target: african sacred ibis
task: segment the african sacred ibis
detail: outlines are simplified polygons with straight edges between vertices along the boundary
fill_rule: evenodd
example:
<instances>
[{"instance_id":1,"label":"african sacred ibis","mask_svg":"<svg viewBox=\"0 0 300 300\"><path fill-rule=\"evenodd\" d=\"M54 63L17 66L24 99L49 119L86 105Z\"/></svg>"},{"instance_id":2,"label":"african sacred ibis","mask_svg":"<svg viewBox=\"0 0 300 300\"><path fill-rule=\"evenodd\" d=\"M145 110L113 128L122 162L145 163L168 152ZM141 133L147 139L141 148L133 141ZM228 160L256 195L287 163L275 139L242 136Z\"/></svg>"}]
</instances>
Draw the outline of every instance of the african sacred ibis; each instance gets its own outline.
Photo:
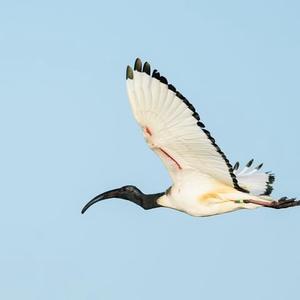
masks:
<instances>
[{"instance_id":1,"label":"african sacred ibis","mask_svg":"<svg viewBox=\"0 0 300 300\"><path fill-rule=\"evenodd\" d=\"M120 198L128 200L146 209L165 207L175 209L194 216L209 216L233 211L241 209L251 209L259 207L266 207L279 209L300 205L300 200L284 197L276 201L270 196L275 175L261 171L262 164L254 168L252 159L244 168L240 168L238 163L233 167L202 122L193 105L180 93L155 69L151 75L150 66L147 62L143 65L141 60L137 58L133 69L128 65L126 73L127 91L134 116L141 128L144 136L149 146L161 159L168 171L174 184L164 192L153 194L144 194L137 188L131 185L108 191L97 196L87 203L82 210L82 214L92 205L99 201L110 198Z\"/></svg>"}]
</instances>

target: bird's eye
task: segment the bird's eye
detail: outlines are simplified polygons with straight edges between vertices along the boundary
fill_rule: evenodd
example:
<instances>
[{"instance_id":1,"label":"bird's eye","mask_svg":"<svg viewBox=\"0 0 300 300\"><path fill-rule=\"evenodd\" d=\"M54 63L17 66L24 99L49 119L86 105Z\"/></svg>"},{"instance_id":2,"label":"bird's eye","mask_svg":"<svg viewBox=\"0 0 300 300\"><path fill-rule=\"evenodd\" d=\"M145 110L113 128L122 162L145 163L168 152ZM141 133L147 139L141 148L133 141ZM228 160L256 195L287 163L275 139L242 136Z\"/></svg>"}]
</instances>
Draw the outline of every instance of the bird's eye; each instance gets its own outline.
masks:
<instances>
[{"instance_id":1,"label":"bird's eye","mask_svg":"<svg viewBox=\"0 0 300 300\"><path fill-rule=\"evenodd\" d=\"M128 185L129 186L125 186L124 189L129 192L134 192L135 191L135 187L134 186Z\"/></svg>"}]
</instances>

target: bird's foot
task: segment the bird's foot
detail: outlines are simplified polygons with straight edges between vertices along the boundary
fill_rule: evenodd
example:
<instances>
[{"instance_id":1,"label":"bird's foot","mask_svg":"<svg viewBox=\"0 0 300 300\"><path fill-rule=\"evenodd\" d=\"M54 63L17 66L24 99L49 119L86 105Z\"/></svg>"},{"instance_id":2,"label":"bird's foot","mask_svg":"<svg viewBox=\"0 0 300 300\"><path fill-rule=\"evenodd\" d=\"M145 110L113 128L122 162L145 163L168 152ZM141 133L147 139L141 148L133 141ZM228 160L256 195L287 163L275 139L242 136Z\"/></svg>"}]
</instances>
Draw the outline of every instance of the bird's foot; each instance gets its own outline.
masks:
<instances>
[{"instance_id":1,"label":"bird's foot","mask_svg":"<svg viewBox=\"0 0 300 300\"><path fill-rule=\"evenodd\" d=\"M265 202L267 201L251 200L252 199L244 200L244 203L250 203L260 205L266 207L277 209L287 208L290 207L299 206L300 204L300 200L296 200L296 198L281 197L278 201Z\"/></svg>"},{"instance_id":2,"label":"bird's foot","mask_svg":"<svg viewBox=\"0 0 300 300\"><path fill-rule=\"evenodd\" d=\"M283 197L276 201L271 202L272 206L270 207L277 209L286 208L295 206L299 206L300 204L300 200L296 200L296 198L291 198Z\"/></svg>"}]
</instances>

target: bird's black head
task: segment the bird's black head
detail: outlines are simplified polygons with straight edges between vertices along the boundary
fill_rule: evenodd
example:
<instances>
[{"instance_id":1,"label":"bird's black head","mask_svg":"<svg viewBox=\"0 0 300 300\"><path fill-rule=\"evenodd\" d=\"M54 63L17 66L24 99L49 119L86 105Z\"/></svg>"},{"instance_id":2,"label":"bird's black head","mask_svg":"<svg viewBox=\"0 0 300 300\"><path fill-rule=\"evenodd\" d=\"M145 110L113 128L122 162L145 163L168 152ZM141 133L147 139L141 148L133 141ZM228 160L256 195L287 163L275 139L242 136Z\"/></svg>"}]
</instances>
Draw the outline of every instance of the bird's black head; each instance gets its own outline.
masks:
<instances>
[{"instance_id":1,"label":"bird's black head","mask_svg":"<svg viewBox=\"0 0 300 300\"><path fill-rule=\"evenodd\" d=\"M164 193L146 195L143 193L136 187L132 185L127 185L120 188L108 191L98 195L88 202L83 208L81 212L83 214L89 207L98 202L106 199L113 198L119 198L123 199L128 200L144 208L145 209L149 209L154 208L159 206L156 201L159 197L163 195Z\"/></svg>"}]
</instances>

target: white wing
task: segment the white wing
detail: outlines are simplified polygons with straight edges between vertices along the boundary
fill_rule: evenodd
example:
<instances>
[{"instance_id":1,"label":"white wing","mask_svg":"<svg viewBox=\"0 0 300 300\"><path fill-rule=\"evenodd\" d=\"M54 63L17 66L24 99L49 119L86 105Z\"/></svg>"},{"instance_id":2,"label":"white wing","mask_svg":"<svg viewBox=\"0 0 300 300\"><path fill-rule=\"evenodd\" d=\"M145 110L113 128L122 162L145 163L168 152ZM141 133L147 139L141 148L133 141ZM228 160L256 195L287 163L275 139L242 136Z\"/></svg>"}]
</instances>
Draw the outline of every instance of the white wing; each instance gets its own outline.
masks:
<instances>
[{"instance_id":1,"label":"white wing","mask_svg":"<svg viewBox=\"0 0 300 300\"><path fill-rule=\"evenodd\" d=\"M139 58L135 63L134 72L128 65L127 70L127 90L134 116L141 127L147 142L151 149L159 155L174 181L176 180L178 173L182 170L192 169L209 176L221 182L234 187L239 190L246 192L239 185L230 163L224 154L206 129L194 107L171 85L155 69L150 76L150 65L146 62L143 67Z\"/></svg>"},{"instance_id":2,"label":"white wing","mask_svg":"<svg viewBox=\"0 0 300 300\"><path fill-rule=\"evenodd\" d=\"M273 189L272 185L275 180L275 175L269 172L265 172L260 170L263 165L262 163L256 167L253 166L253 159L251 159L244 168L240 168L240 164L237 162L234 167L234 171L233 171L237 178L240 186L245 189L246 189L252 194L259 196L263 195L268 197L272 193Z\"/></svg>"}]
</instances>

